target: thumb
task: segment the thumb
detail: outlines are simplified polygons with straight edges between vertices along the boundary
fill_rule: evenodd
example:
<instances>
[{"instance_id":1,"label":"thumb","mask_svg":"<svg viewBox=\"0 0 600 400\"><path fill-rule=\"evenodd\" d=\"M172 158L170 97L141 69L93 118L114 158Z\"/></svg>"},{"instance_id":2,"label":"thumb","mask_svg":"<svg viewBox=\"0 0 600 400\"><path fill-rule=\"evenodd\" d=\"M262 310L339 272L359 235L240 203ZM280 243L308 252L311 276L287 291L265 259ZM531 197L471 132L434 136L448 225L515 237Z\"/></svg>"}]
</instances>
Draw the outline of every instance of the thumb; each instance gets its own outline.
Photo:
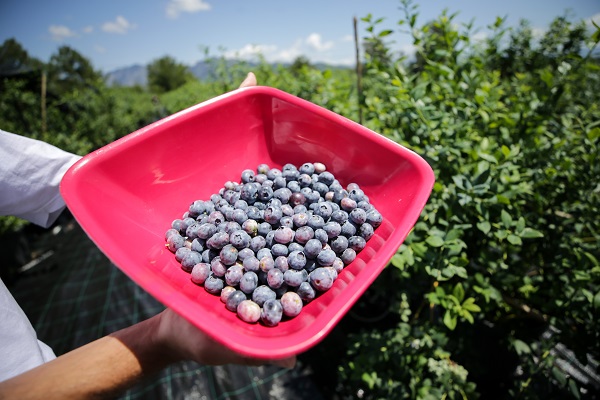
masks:
<instances>
[{"instance_id":1,"label":"thumb","mask_svg":"<svg viewBox=\"0 0 600 400\"><path fill-rule=\"evenodd\" d=\"M240 88L255 86L257 85L257 81L256 77L253 72L249 72L243 82L241 83Z\"/></svg>"}]
</instances>

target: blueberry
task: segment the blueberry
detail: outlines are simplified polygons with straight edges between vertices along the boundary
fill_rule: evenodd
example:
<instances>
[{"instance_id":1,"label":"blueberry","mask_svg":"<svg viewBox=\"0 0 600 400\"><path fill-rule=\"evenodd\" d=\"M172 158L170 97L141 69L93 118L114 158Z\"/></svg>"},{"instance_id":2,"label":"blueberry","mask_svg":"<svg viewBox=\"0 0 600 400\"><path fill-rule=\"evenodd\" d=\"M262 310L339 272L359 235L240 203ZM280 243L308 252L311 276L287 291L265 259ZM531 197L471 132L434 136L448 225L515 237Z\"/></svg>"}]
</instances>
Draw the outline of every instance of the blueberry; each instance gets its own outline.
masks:
<instances>
[{"instance_id":1,"label":"blueberry","mask_svg":"<svg viewBox=\"0 0 600 400\"><path fill-rule=\"evenodd\" d=\"M326 291L331 288L333 284L333 280L331 275L326 268L320 267L311 272L309 276L309 281L312 287L316 290L322 292Z\"/></svg>"},{"instance_id":2,"label":"blueberry","mask_svg":"<svg viewBox=\"0 0 600 400\"><path fill-rule=\"evenodd\" d=\"M261 285L256 288L252 294L252 300L261 307L262 307L264 303L268 300L276 300L276 293L272 289L265 285Z\"/></svg>"},{"instance_id":3,"label":"blueberry","mask_svg":"<svg viewBox=\"0 0 600 400\"><path fill-rule=\"evenodd\" d=\"M252 271L257 272L260 268L260 261L257 257L253 256L250 256L245 259L244 259L242 263L245 270L248 271Z\"/></svg>"},{"instance_id":4,"label":"blueberry","mask_svg":"<svg viewBox=\"0 0 600 400\"><path fill-rule=\"evenodd\" d=\"M332 194L332 201L335 205L334 210L338 209L339 205L344 199L348 197L348 195L347 191L341 188L332 189L333 185L329 187Z\"/></svg>"},{"instance_id":5,"label":"blueberry","mask_svg":"<svg viewBox=\"0 0 600 400\"><path fill-rule=\"evenodd\" d=\"M229 295L225 304L225 306L228 310L233 312L237 312L237 308L240 303L245 300L247 300L247 296L246 295L243 291L239 290L235 290L234 292Z\"/></svg>"},{"instance_id":6,"label":"blueberry","mask_svg":"<svg viewBox=\"0 0 600 400\"><path fill-rule=\"evenodd\" d=\"M251 205L255 203L258 198L258 192L259 188L253 183L245 183L242 187L240 193L240 199L241 199L247 202L247 204Z\"/></svg>"},{"instance_id":7,"label":"blueberry","mask_svg":"<svg viewBox=\"0 0 600 400\"><path fill-rule=\"evenodd\" d=\"M281 218L279 222L280 226L288 227L288 228L292 229L294 226L292 217L288 216L285 216Z\"/></svg>"},{"instance_id":8,"label":"blueberry","mask_svg":"<svg viewBox=\"0 0 600 400\"><path fill-rule=\"evenodd\" d=\"M268 171L269 173L270 168L268 164L262 163L257 166L257 173L267 175Z\"/></svg>"},{"instance_id":9,"label":"blueberry","mask_svg":"<svg viewBox=\"0 0 600 400\"><path fill-rule=\"evenodd\" d=\"M350 237L355 235L357 230L355 225L351 222L347 221L342 225L341 234L347 237Z\"/></svg>"},{"instance_id":10,"label":"blueberry","mask_svg":"<svg viewBox=\"0 0 600 400\"><path fill-rule=\"evenodd\" d=\"M325 223L325 221L323 217L319 215L315 214L314 214L309 217L307 224L309 226L314 230L316 231L318 229L322 228ZM321 204L323 203L318 203Z\"/></svg>"},{"instance_id":11,"label":"blueberry","mask_svg":"<svg viewBox=\"0 0 600 400\"><path fill-rule=\"evenodd\" d=\"M278 244L274 244L271 248L271 250L273 257L286 256L288 255L288 248L287 246L283 244L277 243Z\"/></svg>"},{"instance_id":12,"label":"blueberry","mask_svg":"<svg viewBox=\"0 0 600 400\"><path fill-rule=\"evenodd\" d=\"M341 199L340 204L341 208L346 211L350 211L356 208L357 208L357 202L354 200L348 197L345 197Z\"/></svg>"},{"instance_id":13,"label":"blueberry","mask_svg":"<svg viewBox=\"0 0 600 400\"><path fill-rule=\"evenodd\" d=\"M327 233L324 229L316 229L315 232L315 239L319 240L323 245L329 242L329 236Z\"/></svg>"},{"instance_id":14,"label":"blueberry","mask_svg":"<svg viewBox=\"0 0 600 400\"><path fill-rule=\"evenodd\" d=\"M335 178L333 174L328 171L322 171L318 176L318 181L328 186L332 184L334 182Z\"/></svg>"},{"instance_id":15,"label":"blueberry","mask_svg":"<svg viewBox=\"0 0 600 400\"><path fill-rule=\"evenodd\" d=\"M347 248L340 256L341 259L344 263L346 265L350 264L356 257L356 251L351 248Z\"/></svg>"},{"instance_id":16,"label":"blueberry","mask_svg":"<svg viewBox=\"0 0 600 400\"><path fill-rule=\"evenodd\" d=\"M247 258L249 257L253 257L254 255L254 253L250 248L246 247L247 248L243 248L238 251L238 260L242 262Z\"/></svg>"},{"instance_id":17,"label":"blueberry","mask_svg":"<svg viewBox=\"0 0 600 400\"><path fill-rule=\"evenodd\" d=\"M240 290L247 294L251 294L257 287L258 283L258 275L252 271L247 271L242 277L239 283Z\"/></svg>"},{"instance_id":18,"label":"blueberry","mask_svg":"<svg viewBox=\"0 0 600 400\"><path fill-rule=\"evenodd\" d=\"M261 311L260 306L250 300L244 300L238 305L237 310L237 314L239 318L248 323L256 323L260 319Z\"/></svg>"},{"instance_id":19,"label":"blueberry","mask_svg":"<svg viewBox=\"0 0 600 400\"><path fill-rule=\"evenodd\" d=\"M292 194L289 199L289 202L292 207L294 207L298 205L302 205L306 203L306 198L304 194L299 191Z\"/></svg>"},{"instance_id":20,"label":"blueberry","mask_svg":"<svg viewBox=\"0 0 600 400\"><path fill-rule=\"evenodd\" d=\"M236 291L236 288L235 288L231 286L226 286L221 290L220 297L221 302L226 303L230 295Z\"/></svg>"},{"instance_id":21,"label":"blueberry","mask_svg":"<svg viewBox=\"0 0 600 400\"><path fill-rule=\"evenodd\" d=\"M212 274L218 277L223 277L225 274L227 270L227 265L221 262L220 257L218 256L214 258L213 259L210 264L211 266Z\"/></svg>"},{"instance_id":22,"label":"blueberry","mask_svg":"<svg viewBox=\"0 0 600 400\"><path fill-rule=\"evenodd\" d=\"M213 259L219 255L219 251L218 251L211 249L205 249L202 253L202 262L208 263L210 264Z\"/></svg>"},{"instance_id":23,"label":"blueberry","mask_svg":"<svg viewBox=\"0 0 600 400\"><path fill-rule=\"evenodd\" d=\"M265 236L270 232L273 228L271 224L267 222L263 222L258 225L258 234L264 237Z\"/></svg>"},{"instance_id":24,"label":"blueberry","mask_svg":"<svg viewBox=\"0 0 600 400\"><path fill-rule=\"evenodd\" d=\"M212 224L207 222L207 223L202 224L198 227L198 231L196 232L196 236L201 239L207 239L213 235L217 232L217 228L215 224Z\"/></svg>"},{"instance_id":25,"label":"blueberry","mask_svg":"<svg viewBox=\"0 0 600 400\"><path fill-rule=\"evenodd\" d=\"M196 238L195 240L194 238L191 244L191 250L195 251L199 253L202 253L205 249L206 244L204 240Z\"/></svg>"},{"instance_id":26,"label":"blueberry","mask_svg":"<svg viewBox=\"0 0 600 400\"><path fill-rule=\"evenodd\" d=\"M266 186L268 186L270 187L272 183L273 182L267 179L269 178L265 175L267 174L260 174L260 173L255 175L255 182L260 183L258 184L264 185L266 181L267 182L268 182Z\"/></svg>"},{"instance_id":27,"label":"blueberry","mask_svg":"<svg viewBox=\"0 0 600 400\"><path fill-rule=\"evenodd\" d=\"M245 200L239 199L233 205L235 209L238 209L246 211L247 210L249 206L247 202Z\"/></svg>"},{"instance_id":28,"label":"blueberry","mask_svg":"<svg viewBox=\"0 0 600 400\"><path fill-rule=\"evenodd\" d=\"M243 230L239 229L232 232L231 233L229 237L229 241L235 248L240 249L248 247L250 243L251 239L250 235Z\"/></svg>"},{"instance_id":29,"label":"blueberry","mask_svg":"<svg viewBox=\"0 0 600 400\"><path fill-rule=\"evenodd\" d=\"M250 240L249 247L254 253L257 253L258 251L266 246L266 241L264 237L262 236L256 236Z\"/></svg>"},{"instance_id":30,"label":"blueberry","mask_svg":"<svg viewBox=\"0 0 600 400\"><path fill-rule=\"evenodd\" d=\"M208 223L210 223L214 225L218 225L221 223L226 221L226 219L223 213L219 211L214 211L209 214L208 221Z\"/></svg>"},{"instance_id":31,"label":"blueberry","mask_svg":"<svg viewBox=\"0 0 600 400\"><path fill-rule=\"evenodd\" d=\"M267 274L267 283L270 288L275 289L280 288L284 281L283 277L284 273L284 272L278 268L274 268L270 270L269 270Z\"/></svg>"},{"instance_id":32,"label":"blueberry","mask_svg":"<svg viewBox=\"0 0 600 400\"><path fill-rule=\"evenodd\" d=\"M349 216L347 212L343 210L339 210L332 212L330 219L331 221L336 222L342 225L347 221Z\"/></svg>"},{"instance_id":33,"label":"blueberry","mask_svg":"<svg viewBox=\"0 0 600 400\"><path fill-rule=\"evenodd\" d=\"M175 259L179 262L181 262L184 256L191 251L193 251L191 249L184 246L179 248L175 251Z\"/></svg>"},{"instance_id":34,"label":"blueberry","mask_svg":"<svg viewBox=\"0 0 600 400\"><path fill-rule=\"evenodd\" d=\"M261 314L261 321L266 325L271 327L278 325L282 318L283 314L283 308L279 300L274 299L270 299L265 301L262 307Z\"/></svg>"},{"instance_id":35,"label":"blueberry","mask_svg":"<svg viewBox=\"0 0 600 400\"><path fill-rule=\"evenodd\" d=\"M366 221L367 215L366 216L366 211L361 208L356 208L349 212L349 220L353 222L358 225L362 224Z\"/></svg>"},{"instance_id":36,"label":"blueberry","mask_svg":"<svg viewBox=\"0 0 600 400\"><path fill-rule=\"evenodd\" d=\"M223 264L228 266L232 265L237 261L238 255L238 250L233 245L229 244L226 244L221 250L219 256L220 256L220 260Z\"/></svg>"},{"instance_id":37,"label":"blueberry","mask_svg":"<svg viewBox=\"0 0 600 400\"><path fill-rule=\"evenodd\" d=\"M315 215L317 215L323 218L323 220L328 220L331 215L333 211L332 207L330 203L331 202L326 201L326 202L319 203L314 211Z\"/></svg>"},{"instance_id":38,"label":"blueberry","mask_svg":"<svg viewBox=\"0 0 600 400\"><path fill-rule=\"evenodd\" d=\"M262 219L263 217L263 213L260 209L255 206L257 205L252 205L254 206L248 206L246 213L249 219L257 221Z\"/></svg>"},{"instance_id":39,"label":"blueberry","mask_svg":"<svg viewBox=\"0 0 600 400\"><path fill-rule=\"evenodd\" d=\"M167 243L166 246L171 252L175 253L177 250L185 245L185 240L181 235L177 234L177 235L173 234L167 239Z\"/></svg>"},{"instance_id":40,"label":"blueberry","mask_svg":"<svg viewBox=\"0 0 600 400\"><path fill-rule=\"evenodd\" d=\"M343 261L338 257L337 256L332 265L332 266L338 273L338 274L343 270L344 266L345 266Z\"/></svg>"},{"instance_id":41,"label":"blueberry","mask_svg":"<svg viewBox=\"0 0 600 400\"><path fill-rule=\"evenodd\" d=\"M329 239L330 239L337 237L341 232L341 226L340 224L336 222L330 221L325 224L322 229L327 233Z\"/></svg>"},{"instance_id":42,"label":"blueberry","mask_svg":"<svg viewBox=\"0 0 600 400\"><path fill-rule=\"evenodd\" d=\"M260 259L259 263L259 267L263 272L267 272L272 269L274 268L274 261L273 257L265 256Z\"/></svg>"},{"instance_id":43,"label":"blueberry","mask_svg":"<svg viewBox=\"0 0 600 400\"><path fill-rule=\"evenodd\" d=\"M267 185L263 185L258 191L258 200L263 202L267 202L268 201L273 197L274 193L273 189L269 186Z\"/></svg>"},{"instance_id":44,"label":"blueberry","mask_svg":"<svg viewBox=\"0 0 600 400\"><path fill-rule=\"evenodd\" d=\"M360 253L365 247L367 245L367 241L361 236L350 236L348 239L348 247L349 247L355 251L356 253Z\"/></svg>"},{"instance_id":45,"label":"blueberry","mask_svg":"<svg viewBox=\"0 0 600 400\"><path fill-rule=\"evenodd\" d=\"M221 290L222 290L225 285L223 280L213 274L212 274L205 280L204 285L205 290L209 293L215 295L220 295Z\"/></svg>"},{"instance_id":46,"label":"blueberry","mask_svg":"<svg viewBox=\"0 0 600 400\"><path fill-rule=\"evenodd\" d=\"M292 194L292 191L286 187L287 188L280 188L275 190L273 194L273 197L281 201L282 204L288 203L290 198Z\"/></svg>"},{"instance_id":47,"label":"blueberry","mask_svg":"<svg viewBox=\"0 0 600 400\"><path fill-rule=\"evenodd\" d=\"M299 270L304 268L306 264L306 255L302 252L298 251L294 251L288 255L288 263L289 267L295 269L295 270Z\"/></svg>"},{"instance_id":48,"label":"blueberry","mask_svg":"<svg viewBox=\"0 0 600 400\"><path fill-rule=\"evenodd\" d=\"M260 260L265 257L268 257L273 258L273 256L271 250L268 248L266 247L261 249L256 253L256 257Z\"/></svg>"},{"instance_id":49,"label":"blueberry","mask_svg":"<svg viewBox=\"0 0 600 400\"><path fill-rule=\"evenodd\" d=\"M205 212L205 210L204 201L200 200L196 200L190 205L189 210L189 216L194 217L194 218Z\"/></svg>"},{"instance_id":50,"label":"blueberry","mask_svg":"<svg viewBox=\"0 0 600 400\"><path fill-rule=\"evenodd\" d=\"M287 187L287 183L286 179L280 176L280 177L275 178L273 181L273 186L275 189L275 190Z\"/></svg>"},{"instance_id":51,"label":"blueberry","mask_svg":"<svg viewBox=\"0 0 600 400\"><path fill-rule=\"evenodd\" d=\"M277 243L286 244L291 242L294 238L294 231L290 228L286 226L282 226L280 227L274 231L274 239Z\"/></svg>"},{"instance_id":52,"label":"blueberry","mask_svg":"<svg viewBox=\"0 0 600 400\"><path fill-rule=\"evenodd\" d=\"M312 259L316 259L319 254L322 250L323 243L317 239L309 239L311 240L307 241L304 247L304 253L307 258Z\"/></svg>"},{"instance_id":53,"label":"blueberry","mask_svg":"<svg viewBox=\"0 0 600 400\"><path fill-rule=\"evenodd\" d=\"M256 220L252 219L248 219L243 222L241 226L242 230L252 237L256 236L258 232L258 223Z\"/></svg>"},{"instance_id":54,"label":"blueberry","mask_svg":"<svg viewBox=\"0 0 600 400\"><path fill-rule=\"evenodd\" d=\"M273 225L277 224L282 217L283 215L281 208L276 206L271 205L265 209L263 216L264 220L272 225Z\"/></svg>"},{"instance_id":55,"label":"blueberry","mask_svg":"<svg viewBox=\"0 0 600 400\"><path fill-rule=\"evenodd\" d=\"M288 254L292 252L293 251L302 251L304 250L304 246L299 243L295 242L293 242L288 245Z\"/></svg>"},{"instance_id":56,"label":"blueberry","mask_svg":"<svg viewBox=\"0 0 600 400\"><path fill-rule=\"evenodd\" d=\"M309 176L311 175L315 172L315 168L313 164L311 163L305 163L300 166L299 171L302 174L308 174Z\"/></svg>"},{"instance_id":57,"label":"blueberry","mask_svg":"<svg viewBox=\"0 0 600 400\"><path fill-rule=\"evenodd\" d=\"M349 191L349 197L353 200L357 202L357 203L361 201L366 201L367 199L363 191L359 188L356 188Z\"/></svg>"},{"instance_id":58,"label":"blueberry","mask_svg":"<svg viewBox=\"0 0 600 400\"><path fill-rule=\"evenodd\" d=\"M375 209L371 209L367 211L367 215L366 222L370 224L373 228L377 228L381 225L383 218L381 214Z\"/></svg>"},{"instance_id":59,"label":"blueberry","mask_svg":"<svg viewBox=\"0 0 600 400\"><path fill-rule=\"evenodd\" d=\"M329 187L323 183L319 182L314 182L312 185L312 189L317 192L318 192L320 196L324 197L329 190Z\"/></svg>"},{"instance_id":60,"label":"blueberry","mask_svg":"<svg viewBox=\"0 0 600 400\"><path fill-rule=\"evenodd\" d=\"M283 216L285 217L286 216L290 217L294 215L294 211L292 206L289 204L282 204L281 207Z\"/></svg>"},{"instance_id":61,"label":"blueberry","mask_svg":"<svg viewBox=\"0 0 600 400\"><path fill-rule=\"evenodd\" d=\"M181 266L183 270L187 272L191 272L194 266L199 263L203 261L202 260L201 254L194 251L188 251L183 257L181 261Z\"/></svg>"},{"instance_id":62,"label":"blueberry","mask_svg":"<svg viewBox=\"0 0 600 400\"><path fill-rule=\"evenodd\" d=\"M329 249L323 249L319 254L317 257L317 262L322 266L331 266L335 260L337 256L335 252L333 250Z\"/></svg>"},{"instance_id":63,"label":"blueberry","mask_svg":"<svg viewBox=\"0 0 600 400\"><path fill-rule=\"evenodd\" d=\"M165 234L165 240L167 240L170 236L174 235L178 235L180 234L178 230L173 228L171 228L167 230Z\"/></svg>"},{"instance_id":64,"label":"blueberry","mask_svg":"<svg viewBox=\"0 0 600 400\"><path fill-rule=\"evenodd\" d=\"M359 227L358 231L359 235L365 239L367 242L374 234L374 229L369 223L365 222Z\"/></svg>"},{"instance_id":65,"label":"blueberry","mask_svg":"<svg viewBox=\"0 0 600 400\"><path fill-rule=\"evenodd\" d=\"M243 171L241 175L241 181L244 183L254 182L255 174L255 172L254 171L250 169L247 169Z\"/></svg>"},{"instance_id":66,"label":"blueberry","mask_svg":"<svg viewBox=\"0 0 600 400\"><path fill-rule=\"evenodd\" d=\"M201 262L194 265L194 266L191 272L191 281L198 285L202 285L206 280L211 272L211 268L209 264Z\"/></svg>"},{"instance_id":67,"label":"blueberry","mask_svg":"<svg viewBox=\"0 0 600 400\"><path fill-rule=\"evenodd\" d=\"M312 272L313 270L321 266L313 259L307 259L307 262L305 268L304 268L307 272L308 273Z\"/></svg>"},{"instance_id":68,"label":"blueberry","mask_svg":"<svg viewBox=\"0 0 600 400\"><path fill-rule=\"evenodd\" d=\"M286 292L281 298L281 303L283 310L283 314L291 318L295 317L300 314L303 306L302 300L298 294L294 292Z\"/></svg>"},{"instance_id":69,"label":"blueberry","mask_svg":"<svg viewBox=\"0 0 600 400\"><path fill-rule=\"evenodd\" d=\"M278 177L281 177L282 173L281 170L280 170L276 168L271 168L266 174L268 178L268 179L273 180Z\"/></svg>"},{"instance_id":70,"label":"blueberry","mask_svg":"<svg viewBox=\"0 0 600 400\"><path fill-rule=\"evenodd\" d=\"M273 269L277 269L283 272L287 271L289 269L289 265L287 260L287 256L279 256L275 258L274 263L275 268Z\"/></svg>"},{"instance_id":71,"label":"blueberry","mask_svg":"<svg viewBox=\"0 0 600 400\"><path fill-rule=\"evenodd\" d=\"M293 180L292 181L288 181L286 186L292 193L292 195L301 191L301 187L299 183L297 181ZM289 201L291 202L291 196Z\"/></svg>"},{"instance_id":72,"label":"blueberry","mask_svg":"<svg viewBox=\"0 0 600 400\"><path fill-rule=\"evenodd\" d=\"M245 211L241 209L234 209L232 213L232 215L231 219L237 223L241 225L242 224L248 219L248 217Z\"/></svg>"},{"instance_id":73,"label":"blueberry","mask_svg":"<svg viewBox=\"0 0 600 400\"><path fill-rule=\"evenodd\" d=\"M299 214L304 213L305 215L307 211L307 207L304 205L298 205L293 208L294 214ZM308 214L307 217L308 219Z\"/></svg>"},{"instance_id":74,"label":"blueberry","mask_svg":"<svg viewBox=\"0 0 600 400\"><path fill-rule=\"evenodd\" d=\"M349 246L349 242L347 238L344 236L337 236L336 238L332 240L330 244L331 248L336 254L340 254Z\"/></svg>"},{"instance_id":75,"label":"blueberry","mask_svg":"<svg viewBox=\"0 0 600 400\"><path fill-rule=\"evenodd\" d=\"M284 274L284 282L288 285L294 287L298 287L300 284L308 279L308 272L304 269L297 270L289 269Z\"/></svg>"},{"instance_id":76,"label":"blueberry","mask_svg":"<svg viewBox=\"0 0 600 400\"><path fill-rule=\"evenodd\" d=\"M315 235L314 231L311 227L307 226L302 226L297 229L294 237L295 241L301 244L305 244L306 243L311 239L313 239Z\"/></svg>"},{"instance_id":77,"label":"blueberry","mask_svg":"<svg viewBox=\"0 0 600 400\"><path fill-rule=\"evenodd\" d=\"M227 285L232 286L237 286L241 280L242 277L244 273L243 267L238 264L233 264L235 265L230 266L227 270L224 277L227 284Z\"/></svg>"},{"instance_id":78,"label":"blueberry","mask_svg":"<svg viewBox=\"0 0 600 400\"><path fill-rule=\"evenodd\" d=\"M308 303L313 300L316 296L316 293L314 289L309 282L304 282L297 288L296 292L304 303Z\"/></svg>"}]
</instances>

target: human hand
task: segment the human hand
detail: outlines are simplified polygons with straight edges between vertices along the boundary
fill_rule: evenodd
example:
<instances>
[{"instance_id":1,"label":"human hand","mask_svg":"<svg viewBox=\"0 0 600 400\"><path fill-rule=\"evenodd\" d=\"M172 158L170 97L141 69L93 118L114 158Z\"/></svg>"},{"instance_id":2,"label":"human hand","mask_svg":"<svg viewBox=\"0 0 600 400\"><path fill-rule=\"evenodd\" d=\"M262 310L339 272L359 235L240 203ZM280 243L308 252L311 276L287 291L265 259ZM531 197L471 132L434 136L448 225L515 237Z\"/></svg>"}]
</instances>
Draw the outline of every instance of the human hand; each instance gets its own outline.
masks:
<instances>
[{"instance_id":1,"label":"human hand","mask_svg":"<svg viewBox=\"0 0 600 400\"><path fill-rule=\"evenodd\" d=\"M205 365L214 365L235 364L253 366L269 364L287 368L293 368L296 362L296 357L294 356L278 360L270 360L256 359L243 356L218 343L206 335L172 310L168 308L157 316L156 338L159 348L163 348L167 352L166 357L173 357L172 362L183 360L192 360Z\"/></svg>"}]
</instances>

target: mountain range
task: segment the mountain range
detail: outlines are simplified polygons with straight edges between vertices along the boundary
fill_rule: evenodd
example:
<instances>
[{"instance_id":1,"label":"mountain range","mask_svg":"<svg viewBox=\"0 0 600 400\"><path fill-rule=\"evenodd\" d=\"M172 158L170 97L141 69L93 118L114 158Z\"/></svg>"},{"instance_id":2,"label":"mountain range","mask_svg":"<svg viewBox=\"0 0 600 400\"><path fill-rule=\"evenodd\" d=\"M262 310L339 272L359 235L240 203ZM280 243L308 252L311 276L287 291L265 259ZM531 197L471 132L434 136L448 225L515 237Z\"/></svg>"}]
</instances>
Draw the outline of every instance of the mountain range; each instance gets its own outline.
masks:
<instances>
[{"instance_id":1,"label":"mountain range","mask_svg":"<svg viewBox=\"0 0 600 400\"><path fill-rule=\"evenodd\" d=\"M137 85L142 86L146 86L148 81L147 76L147 65L135 64L133 65L117 69L109 72L105 75L107 84L111 86L124 86L128 87ZM206 61L200 61L189 67L190 72L198 79L203 80L208 79L214 75L216 66L214 62ZM343 69L351 68L346 66L340 66L317 63L313 67L323 70L328 68ZM229 60L228 63L232 66L240 61L235 60ZM246 64L250 66L254 66L251 62ZM281 65L288 66L286 64Z\"/></svg>"}]
</instances>

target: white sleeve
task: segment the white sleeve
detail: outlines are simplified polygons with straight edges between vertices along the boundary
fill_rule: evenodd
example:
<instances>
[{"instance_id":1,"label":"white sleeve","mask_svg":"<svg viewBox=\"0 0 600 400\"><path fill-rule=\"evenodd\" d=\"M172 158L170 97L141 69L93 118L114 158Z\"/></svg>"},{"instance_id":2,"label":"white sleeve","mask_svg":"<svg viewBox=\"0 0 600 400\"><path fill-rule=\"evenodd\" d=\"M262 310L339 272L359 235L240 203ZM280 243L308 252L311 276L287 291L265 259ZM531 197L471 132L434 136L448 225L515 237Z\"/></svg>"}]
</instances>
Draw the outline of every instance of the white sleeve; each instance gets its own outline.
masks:
<instances>
[{"instance_id":1,"label":"white sleeve","mask_svg":"<svg viewBox=\"0 0 600 400\"><path fill-rule=\"evenodd\" d=\"M11 378L51 360L56 357L52 349L38 339L35 331L24 312L18 305L15 300L6 287L0 278L0 322L0 361L0 382Z\"/></svg>"},{"instance_id":2,"label":"white sleeve","mask_svg":"<svg viewBox=\"0 0 600 400\"><path fill-rule=\"evenodd\" d=\"M80 156L70 153L44 142L17 135L0 130L0 215L13 215L27 220L42 227L48 227L53 223L65 207L65 203L60 194L59 185L62 178L70 166L80 159Z\"/></svg>"}]
</instances>

